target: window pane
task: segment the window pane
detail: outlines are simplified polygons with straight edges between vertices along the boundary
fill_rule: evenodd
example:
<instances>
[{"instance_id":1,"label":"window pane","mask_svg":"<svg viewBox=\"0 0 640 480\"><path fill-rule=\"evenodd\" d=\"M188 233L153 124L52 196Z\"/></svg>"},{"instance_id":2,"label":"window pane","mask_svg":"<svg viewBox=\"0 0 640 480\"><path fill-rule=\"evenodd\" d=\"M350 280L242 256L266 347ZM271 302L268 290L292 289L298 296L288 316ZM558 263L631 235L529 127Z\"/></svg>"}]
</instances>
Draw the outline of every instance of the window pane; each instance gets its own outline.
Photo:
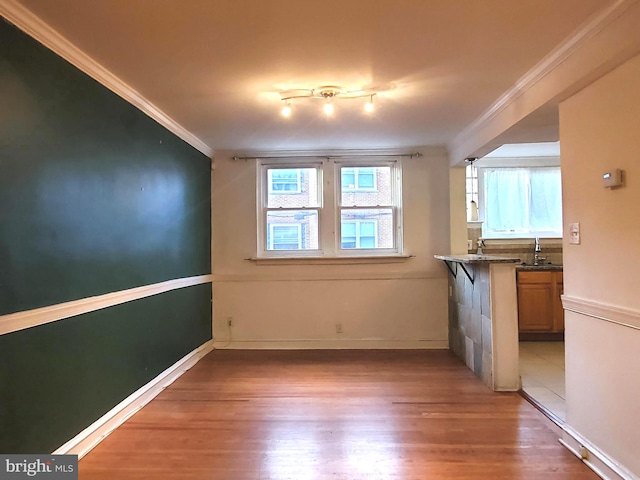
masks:
<instances>
[{"instance_id":1,"label":"window pane","mask_svg":"<svg viewBox=\"0 0 640 480\"><path fill-rule=\"evenodd\" d=\"M299 170L291 169L278 169L272 171L271 182L271 190L275 192L298 192L300 189L300 185Z\"/></svg>"},{"instance_id":2,"label":"window pane","mask_svg":"<svg viewBox=\"0 0 640 480\"><path fill-rule=\"evenodd\" d=\"M375 189L375 173L373 168L357 168L357 184L359 189Z\"/></svg>"},{"instance_id":3,"label":"window pane","mask_svg":"<svg viewBox=\"0 0 640 480\"><path fill-rule=\"evenodd\" d=\"M485 227L494 231L513 234L526 232L528 223L528 174L526 169L506 168L485 171Z\"/></svg>"},{"instance_id":4,"label":"window pane","mask_svg":"<svg viewBox=\"0 0 640 480\"><path fill-rule=\"evenodd\" d=\"M289 226L285 225L271 225L272 237L272 246L274 250L300 249L301 241L301 225L295 225Z\"/></svg>"},{"instance_id":5,"label":"window pane","mask_svg":"<svg viewBox=\"0 0 640 480\"><path fill-rule=\"evenodd\" d=\"M343 206L390 206L392 203L392 194L391 167L386 166L384 167L341 167L341 176L341 202Z\"/></svg>"},{"instance_id":6,"label":"window pane","mask_svg":"<svg viewBox=\"0 0 640 480\"><path fill-rule=\"evenodd\" d=\"M356 235L356 226L355 222L350 222L344 223L343 221L342 228L342 232L343 236L351 236L355 237Z\"/></svg>"},{"instance_id":7,"label":"window pane","mask_svg":"<svg viewBox=\"0 0 640 480\"><path fill-rule=\"evenodd\" d=\"M535 231L556 231L561 232L562 228L562 212L560 207L562 203L561 196L561 178L559 169L532 169L531 174L530 222L530 228Z\"/></svg>"},{"instance_id":8,"label":"window pane","mask_svg":"<svg viewBox=\"0 0 640 480\"><path fill-rule=\"evenodd\" d=\"M318 210L288 210L286 211L268 211L266 225L266 250L318 250Z\"/></svg>"},{"instance_id":9,"label":"window pane","mask_svg":"<svg viewBox=\"0 0 640 480\"><path fill-rule=\"evenodd\" d=\"M319 207L318 174L316 168L268 168L267 173L268 192L267 203L267 208L294 208L315 207Z\"/></svg>"},{"instance_id":10,"label":"window pane","mask_svg":"<svg viewBox=\"0 0 640 480\"><path fill-rule=\"evenodd\" d=\"M562 236L560 168L497 168L484 170L484 191L485 197L483 235L496 237L503 236L534 236L540 234Z\"/></svg>"},{"instance_id":11,"label":"window pane","mask_svg":"<svg viewBox=\"0 0 640 480\"><path fill-rule=\"evenodd\" d=\"M347 249L394 248L395 230L393 209L389 208L381 209L343 209L341 212L341 249Z\"/></svg>"},{"instance_id":12,"label":"window pane","mask_svg":"<svg viewBox=\"0 0 640 480\"><path fill-rule=\"evenodd\" d=\"M356 179L355 172L354 168L347 167L343 167L341 170L341 178L343 189L347 189L352 190L356 188Z\"/></svg>"},{"instance_id":13,"label":"window pane","mask_svg":"<svg viewBox=\"0 0 640 480\"><path fill-rule=\"evenodd\" d=\"M375 236L375 229L376 223L374 222L360 222L360 235L364 236L365 235L371 236Z\"/></svg>"},{"instance_id":14,"label":"window pane","mask_svg":"<svg viewBox=\"0 0 640 480\"><path fill-rule=\"evenodd\" d=\"M359 247L362 248L375 248L375 236L370 236L372 237L361 237L360 239L360 243Z\"/></svg>"}]
</instances>

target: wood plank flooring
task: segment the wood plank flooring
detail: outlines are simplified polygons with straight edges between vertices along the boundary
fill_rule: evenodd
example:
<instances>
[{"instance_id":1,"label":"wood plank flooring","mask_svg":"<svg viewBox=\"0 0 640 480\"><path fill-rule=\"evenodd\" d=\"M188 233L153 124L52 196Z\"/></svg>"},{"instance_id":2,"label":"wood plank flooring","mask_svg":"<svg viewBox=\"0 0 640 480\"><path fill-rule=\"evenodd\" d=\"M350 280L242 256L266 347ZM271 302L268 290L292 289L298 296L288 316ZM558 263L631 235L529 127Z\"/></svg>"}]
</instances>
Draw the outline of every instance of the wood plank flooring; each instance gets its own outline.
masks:
<instances>
[{"instance_id":1,"label":"wood plank flooring","mask_svg":"<svg viewBox=\"0 0 640 480\"><path fill-rule=\"evenodd\" d=\"M515 393L493 393L448 351L216 351L212 352L82 459L79 465L79 479L111 479L316 480L506 479L587 480L599 478L558 443L559 433L548 419Z\"/></svg>"}]
</instances>

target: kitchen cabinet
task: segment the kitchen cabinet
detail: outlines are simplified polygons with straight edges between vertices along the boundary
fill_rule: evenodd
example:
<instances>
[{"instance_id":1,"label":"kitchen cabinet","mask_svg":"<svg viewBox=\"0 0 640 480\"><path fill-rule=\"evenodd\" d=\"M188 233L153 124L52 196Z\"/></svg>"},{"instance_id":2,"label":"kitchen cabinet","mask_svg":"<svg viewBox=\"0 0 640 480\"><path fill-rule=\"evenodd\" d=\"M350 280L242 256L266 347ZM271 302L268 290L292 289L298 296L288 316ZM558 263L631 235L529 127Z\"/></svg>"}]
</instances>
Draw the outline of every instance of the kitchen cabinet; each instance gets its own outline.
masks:
<instances>
[{"instance_id":1,"label":"kitchen cabinet","mask_svg":"<svg viewBox=\"0 0 640 480\"><path fill-rule=\"evenodd\" d=\"M562 339L564 330L564 311L562 307L561 298L563 291L563 272L550 270L519 270L517 274L518 318L520 340L545 340Z\"/></svg>"}]
</instances>

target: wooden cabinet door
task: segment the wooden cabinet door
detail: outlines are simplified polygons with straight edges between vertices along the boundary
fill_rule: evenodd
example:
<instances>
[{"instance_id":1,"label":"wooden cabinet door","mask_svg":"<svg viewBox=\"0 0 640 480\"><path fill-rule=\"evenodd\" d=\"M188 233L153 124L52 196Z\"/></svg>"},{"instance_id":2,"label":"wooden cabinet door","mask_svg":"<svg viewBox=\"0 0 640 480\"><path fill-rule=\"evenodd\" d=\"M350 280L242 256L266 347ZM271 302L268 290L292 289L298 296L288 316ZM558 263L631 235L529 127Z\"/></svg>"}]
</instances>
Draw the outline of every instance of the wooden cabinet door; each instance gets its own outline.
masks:
<instances>
[{"instance_id":1,"label":"wooden cabinet door","mask_svg":"<svg viewBox=\"0 0 640 480\"><path fill-rule=\"evenodd\" d=\"M555 271L520 271L517 275L518 311L519 331L525 333L560 333L564 331L564 311L562 307L561 295L563 294L563 273Z\"/></svg>"},{"instance_id":2,"label":"wooden cabinet door","mask_svg":"<svg viewBox=\"0 0 640 480\"><path fill-rule=\"evenodd\" d=\"M519 328L521 332L551 332L554 328L553 291L553 287L551 283L518 283L518 312Z\"/></svg>"}]
</instances>

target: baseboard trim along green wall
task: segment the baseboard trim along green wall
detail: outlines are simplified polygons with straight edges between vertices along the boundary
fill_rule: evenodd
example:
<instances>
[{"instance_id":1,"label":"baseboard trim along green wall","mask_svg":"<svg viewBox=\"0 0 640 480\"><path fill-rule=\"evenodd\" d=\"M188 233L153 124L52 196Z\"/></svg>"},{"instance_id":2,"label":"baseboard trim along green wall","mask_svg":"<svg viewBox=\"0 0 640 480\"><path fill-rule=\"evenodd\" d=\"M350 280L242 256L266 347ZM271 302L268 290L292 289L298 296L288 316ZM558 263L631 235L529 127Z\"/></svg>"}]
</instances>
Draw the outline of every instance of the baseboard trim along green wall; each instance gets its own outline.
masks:
<instances>
[{"instance_id":1,"label":"baseboard trim along green wall","mask_svg":"<svg viewBox=\"0 0 640 480\"><path fill-rule=\"evenodd\" d=\"M202 358L214 349L212 339L196 349L168 368L150 382L136 391L76 436L54 451L54 455L70 454L77 455L80 459L84 456L121 425L125 422L183 374L191 368Z\"/></svg>"},{"instance_id":2,"label":"baseboard trim along green wall","mask_svg":"<svg viewBox=\"0 0 640 480\"><path fill-rule=\"evenodd\" d=\"M192 277L176 279L130 289L44 307L0 316L0 335L14 332L94 311L169 291L210 282L212 281L212 275L202 275Z\"/></svg>"}]
</instances>

